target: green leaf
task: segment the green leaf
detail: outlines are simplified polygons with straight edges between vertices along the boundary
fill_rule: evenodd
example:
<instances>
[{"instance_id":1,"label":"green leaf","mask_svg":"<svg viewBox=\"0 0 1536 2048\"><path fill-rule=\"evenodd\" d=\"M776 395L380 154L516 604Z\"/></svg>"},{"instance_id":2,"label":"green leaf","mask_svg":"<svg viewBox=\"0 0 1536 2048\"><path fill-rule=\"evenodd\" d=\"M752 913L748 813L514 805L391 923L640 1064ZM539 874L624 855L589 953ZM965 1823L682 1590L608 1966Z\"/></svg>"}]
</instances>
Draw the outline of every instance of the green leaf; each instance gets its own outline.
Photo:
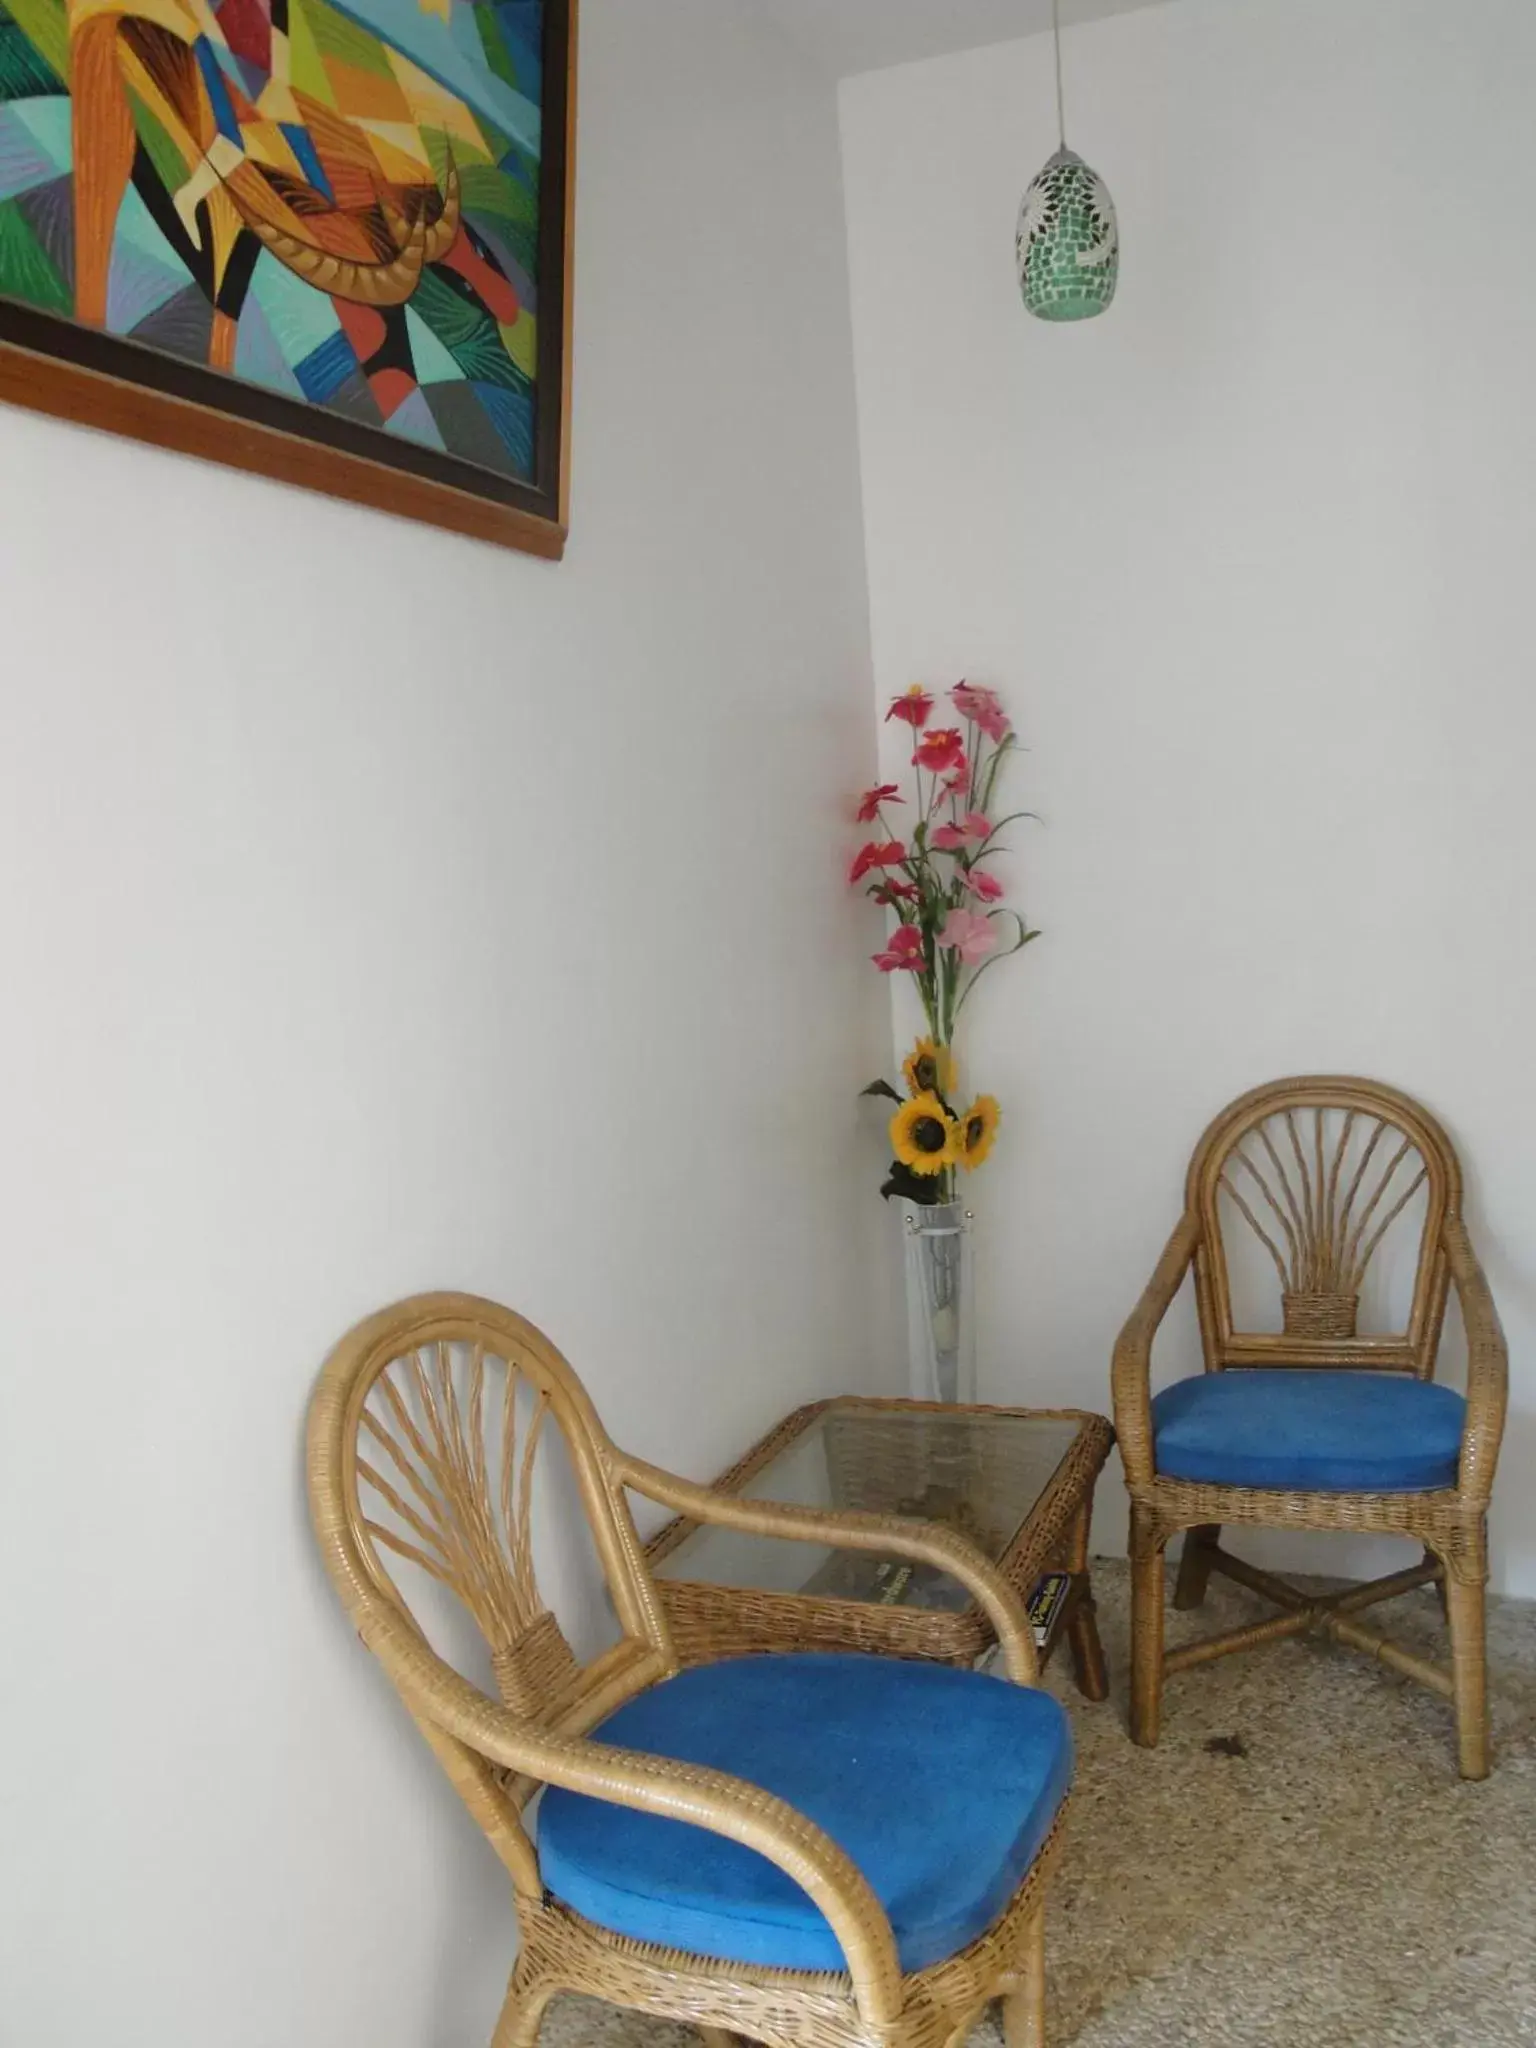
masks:
<instances>
[{"instance_id":1,"label":"green leaf","mask_svg":"<svg viewBox=\"0 0 1536 2048\"><path fill-rule=\"evenodd\" d=\"M1013 945L992 955L976 968L959 999L955 1013L957 1017L983 975L1000 961L1012 957L1040 935L1039 931L1028 928L1022 916L1016 910L1004 909L988 913L989 919L1011 918L1018 927L1018 936Z\"/></svg>"},{"instance_id":2,"label":"green leaf","mask_svg":"<svg viewBox=\"0 0 1536 2048\"><path fill-rule=\"evenodd\" d=\"M985 812L990 806L999 770L1009 753L1016 749L1016 736L1010 732L996 748L992 755L978 791L980 799L977 807Z\"/></svg>"},{"instance_id":3,"label":"green leaf","mask_svg":"<svg viewBox=\"0 0 1536 2048\"><path fill-rule=\"evenodd\" d=\"M973 857L978 861L988 854L1005 851L994 844L998 835L1009 824L1022 819L1039 822L1038 814L1028 811L1022 811L1007 816L993 824L988 839L977 848Z\"/></svg>"},{"instance_id":4,"label":"green leaf","mask_svg":"<svg viewBox=\"0 0 1536 2048\"><path fill-rule=\"evenodd\" d=\"M860 1091L861 1097L885 1097L900 1105L905 1100L892 1085L883 1079L873 1082Z\"/></svg>"},{"instance_id":5,"label":"green leaf","mask_svg":"<svg viewBox=\"0 0 1536 2048\"><path fill-rule=\"evenodd\" d=\"M887 1202L894 1195L925 1206L936 1206L940 1199L940 1192L937 1184L940 1176L919 1176L901 1162L892 1161L888 1178L879 1191Z\"/></svg>"}]
</instances>

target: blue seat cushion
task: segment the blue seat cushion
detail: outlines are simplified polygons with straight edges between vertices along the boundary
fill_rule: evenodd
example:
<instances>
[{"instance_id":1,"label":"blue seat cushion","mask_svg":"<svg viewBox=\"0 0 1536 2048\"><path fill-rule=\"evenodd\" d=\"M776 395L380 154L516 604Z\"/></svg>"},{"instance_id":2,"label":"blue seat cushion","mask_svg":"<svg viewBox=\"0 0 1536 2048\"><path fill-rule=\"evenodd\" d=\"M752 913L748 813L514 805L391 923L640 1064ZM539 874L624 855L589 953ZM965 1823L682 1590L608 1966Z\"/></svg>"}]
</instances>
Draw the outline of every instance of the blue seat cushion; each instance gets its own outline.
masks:
<instances>
[{"instance_id":1,"label":"blue seat cushion","mask_svg":"<svg viewBox=\"0 0 1536 2048\"><path fill-rule=\"evenodd\" d=\"M1452 1389L1400 1375L1364 1370L1230 1369L1185 1380L1159 1393L1152 1406L1157 1471L1184 1480L1279 1491L1390 1493L1455 1487L1465 1414L1465 1399Z\"/></svg>"},{"instance_id":2,"label":"blue seat cushion","mask_svg":"<svg viewBox=\"0 0 1536 2048\"><path fill-rule=\"evenodd\" d=\"M891 1921L903 1970L919 1970L959 1952L988 1929L1007 1906L1048 1833L1069 1785L1073 1750L1066 1716L1051 1695L968 1670L850 1653L742 1657L687 1670L628 1702L595 1731L595 1739L728 1772L781 1797L824 1829L863 1872ZM755 1851L691 1825L554 1788L544 1794L537 1828L544 1883L555 1898L611 1932L718 1960L804 1970L844 1970L846 1961L826 1919L792 1880Z\"/></svg>"}]
</instances>

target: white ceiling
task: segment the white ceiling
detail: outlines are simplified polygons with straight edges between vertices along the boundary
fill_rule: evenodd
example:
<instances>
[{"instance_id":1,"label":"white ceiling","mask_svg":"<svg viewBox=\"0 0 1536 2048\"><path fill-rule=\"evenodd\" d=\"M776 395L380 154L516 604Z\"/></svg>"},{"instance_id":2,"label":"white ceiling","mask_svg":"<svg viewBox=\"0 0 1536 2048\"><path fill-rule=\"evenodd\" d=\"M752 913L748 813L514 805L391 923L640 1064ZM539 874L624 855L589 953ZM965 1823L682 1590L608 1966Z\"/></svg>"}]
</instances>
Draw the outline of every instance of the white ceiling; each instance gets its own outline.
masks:
<instances>
[{"instance_id":1,"label":"white ceiling","mask_svg":"<svg viewBox=\"0 0 1536 2048\"><path fill-rule=\"evenodd\" d=\"M1052 0L748 0L748 4L777 25L821 65L838 77L1025 36L1050 28ZM1156 4L1156 0L1062 0L1062 20L1069 25Z\"/></svg>"}]
</instances>

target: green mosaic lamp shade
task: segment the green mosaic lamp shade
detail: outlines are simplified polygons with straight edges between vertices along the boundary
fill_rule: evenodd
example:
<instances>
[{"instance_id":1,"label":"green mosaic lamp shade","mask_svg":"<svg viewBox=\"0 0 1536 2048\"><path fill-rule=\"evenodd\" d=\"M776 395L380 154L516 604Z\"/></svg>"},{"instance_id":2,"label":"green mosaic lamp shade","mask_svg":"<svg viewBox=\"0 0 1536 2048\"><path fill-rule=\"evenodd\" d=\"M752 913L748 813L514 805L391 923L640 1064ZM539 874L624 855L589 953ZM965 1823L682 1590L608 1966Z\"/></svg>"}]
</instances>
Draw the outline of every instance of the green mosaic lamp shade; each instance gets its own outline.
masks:
<instances>
[{"instance_id":1,"label":"green mosaic lamp shade","mask_svg":"<svg viewBox=\"0 0 1536 2048\"><path fill-rule=\"evenodd\" d=\"M1063 322L1091 318L1106 311L1114 297L1118 278L1119 246L1115 208L1102 178L1065 145L1052 156L1026 191L1020 211L1017 235L1017 275L1028 312L1046 321Z\"/></svg>"}]
</instances>

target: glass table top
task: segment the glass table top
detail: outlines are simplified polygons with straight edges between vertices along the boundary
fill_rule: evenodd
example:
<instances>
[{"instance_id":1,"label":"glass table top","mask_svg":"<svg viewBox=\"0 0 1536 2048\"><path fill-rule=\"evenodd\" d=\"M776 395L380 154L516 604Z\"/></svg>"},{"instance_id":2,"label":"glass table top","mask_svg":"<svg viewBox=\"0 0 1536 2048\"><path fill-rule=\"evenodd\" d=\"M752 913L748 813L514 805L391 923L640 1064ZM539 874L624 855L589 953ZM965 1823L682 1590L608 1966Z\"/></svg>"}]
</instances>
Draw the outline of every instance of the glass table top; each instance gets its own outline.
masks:
<instances>
[{"instance_id":1,"label":"glass table top","mask_svg":"<svg viewBox=\"0 0 1536 2048\"><path fill-rule=\"evenodd\" d=\"M737 1488L744 1495L798 1505L907 1516L946 1524L969 1537L995 1563L1002 1559L1084 1426L1078 1418L991 1411L945 1413L833 1403ZM652 1567L656 1577L747 1589L952 1611L966 1609L971 1598L956 1582L929 1566L694 1524Z\"/></svg>"}]
</instances>

